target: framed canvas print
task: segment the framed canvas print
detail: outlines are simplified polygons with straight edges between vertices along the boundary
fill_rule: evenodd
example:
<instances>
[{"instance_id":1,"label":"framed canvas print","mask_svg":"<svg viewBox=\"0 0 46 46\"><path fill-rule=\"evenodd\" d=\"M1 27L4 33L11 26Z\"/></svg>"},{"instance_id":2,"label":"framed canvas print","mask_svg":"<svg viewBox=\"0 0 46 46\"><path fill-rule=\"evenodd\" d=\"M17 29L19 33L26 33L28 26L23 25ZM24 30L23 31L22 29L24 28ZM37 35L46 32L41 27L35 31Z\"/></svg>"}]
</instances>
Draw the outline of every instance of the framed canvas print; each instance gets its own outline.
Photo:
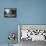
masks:
<instances>
[{"instance_id":1,"label":"framed canvas print","mask_svg":"<svg viewBox=\"0 0 46 46\"><path fill-rule=\"evenodd\" d=\"M17 9L15 8L4 8L4 17L16 17L17 13Z\"/></svg>"}]
</instances>

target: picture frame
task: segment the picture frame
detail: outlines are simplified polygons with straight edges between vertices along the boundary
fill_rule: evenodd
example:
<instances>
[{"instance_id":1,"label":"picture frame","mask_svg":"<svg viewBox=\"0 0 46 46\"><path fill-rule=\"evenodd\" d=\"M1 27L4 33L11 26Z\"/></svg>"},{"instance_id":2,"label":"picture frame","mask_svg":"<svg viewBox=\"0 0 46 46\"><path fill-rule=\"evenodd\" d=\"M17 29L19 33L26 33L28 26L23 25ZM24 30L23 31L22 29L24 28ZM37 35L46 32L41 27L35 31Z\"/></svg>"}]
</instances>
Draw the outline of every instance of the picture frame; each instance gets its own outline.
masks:
<instances>
[{"instance_id":1,"label":"picture frame","mask_svg":"<svg viewBox=\"0 0 46 46\"><path fill-rule=\"evenodd\" d=\"M17 8L4 8L4 17L15 17L16 19L17 13Z\"/></svg>"}]
</instances>

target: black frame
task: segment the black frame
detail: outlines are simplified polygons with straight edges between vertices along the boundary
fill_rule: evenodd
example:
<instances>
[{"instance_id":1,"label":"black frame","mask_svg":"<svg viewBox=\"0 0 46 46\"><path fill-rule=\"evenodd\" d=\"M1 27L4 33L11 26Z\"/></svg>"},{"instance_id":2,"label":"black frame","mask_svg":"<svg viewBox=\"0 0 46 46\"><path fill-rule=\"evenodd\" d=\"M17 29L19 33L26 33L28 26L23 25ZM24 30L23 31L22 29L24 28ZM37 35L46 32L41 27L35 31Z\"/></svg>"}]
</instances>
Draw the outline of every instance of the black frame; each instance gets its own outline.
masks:
<instances>
[{"instance_id":1,"label":"black frame","mask_svg":"<svg viewBox=\"0 0 46 46\"><path fill-rule=\"evenodd\" d=\"M17 8L4 8L4 17L12 18L16 18L17 14ZM14 17L12 13L11 16L9 13L10 16L7 15L5 11L5 9L8 9L13 10L14 14Z\"/></svg>"}]
</instances>

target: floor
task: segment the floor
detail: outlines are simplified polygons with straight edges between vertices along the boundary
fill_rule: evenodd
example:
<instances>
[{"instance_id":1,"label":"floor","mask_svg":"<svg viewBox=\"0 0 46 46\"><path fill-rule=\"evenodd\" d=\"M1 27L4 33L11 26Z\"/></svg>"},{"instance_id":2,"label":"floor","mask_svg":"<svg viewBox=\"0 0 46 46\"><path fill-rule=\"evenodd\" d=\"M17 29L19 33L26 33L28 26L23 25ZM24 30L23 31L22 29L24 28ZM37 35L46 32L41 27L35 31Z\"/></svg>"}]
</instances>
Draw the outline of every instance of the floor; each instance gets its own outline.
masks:
<instances>
[{"instance_id":1,"label":"floor","mask_svg":"<svg viewBox=\"0 0 46 46\"><path fill-rule=\"evenodd\" d=\"M46 42L44 41L36 41L32 42L31 40L25 41L26 40L21 40L20 45L21 46L46 46Z\"/></svg>"},{"instance_id":2,"label":"floor","mask_svg":"<svg viewBox=\"0 0 46 46\"><path fill-rule=\"evenodd\" d=\"M0 44L0 46L8 46L8 44ZM16 45L9 45L12 46L18 46L18 44L14 44Z\"/></svg>"},{"instance_id":3,"label":"floor","mask_svg":"<svg viewBox=\"0 0 46 46\"><path fill-rule=\"evenodd\" d=\"M16 44L13 46L46 46L46 42L42 41L36 41L32 42L31 40L25 41L26 40L21 40L19 44L20 45ZM0 44L0 46L9 46L6 44ZM10 46L11 46L11 45L10 44Z\"/></svg>"}]
</instances>

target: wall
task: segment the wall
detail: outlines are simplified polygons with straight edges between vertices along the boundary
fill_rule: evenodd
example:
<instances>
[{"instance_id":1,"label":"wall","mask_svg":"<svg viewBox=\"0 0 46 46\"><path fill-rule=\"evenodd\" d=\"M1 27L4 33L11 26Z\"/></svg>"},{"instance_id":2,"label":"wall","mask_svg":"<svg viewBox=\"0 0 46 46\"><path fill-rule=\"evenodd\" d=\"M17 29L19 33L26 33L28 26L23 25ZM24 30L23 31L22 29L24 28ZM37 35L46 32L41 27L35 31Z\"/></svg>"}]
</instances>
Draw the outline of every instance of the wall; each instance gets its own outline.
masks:
<instances>
[{"instance_id":1,"label":"wall","mask_svg":"<svg viewBox=\"0 0 46 46\"><path fill-rule=\"evenodd\" d=\"M9 32L16 32L17 33L18 32L17 27L18 24L46 24L46 0L0 0L0 44L7 44L8 42L7 35L8 37ZM4 8L17 8L17 17L15 18L6 18L2 17L4 16L3 12L4 14ZM17 40L16 41L17 43Z\"/></svg>"}]
</instances>

